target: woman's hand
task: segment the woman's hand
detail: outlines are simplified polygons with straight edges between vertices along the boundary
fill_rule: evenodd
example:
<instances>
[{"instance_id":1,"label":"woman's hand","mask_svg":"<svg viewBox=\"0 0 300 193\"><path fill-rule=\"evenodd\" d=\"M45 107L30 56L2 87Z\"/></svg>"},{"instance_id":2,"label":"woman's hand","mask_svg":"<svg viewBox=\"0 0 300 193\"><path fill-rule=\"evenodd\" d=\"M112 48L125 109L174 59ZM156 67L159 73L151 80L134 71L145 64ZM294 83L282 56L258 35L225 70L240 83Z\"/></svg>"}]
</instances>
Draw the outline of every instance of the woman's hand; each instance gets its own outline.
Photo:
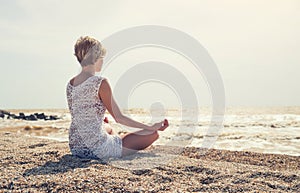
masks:
<instances>
[{"instance_id":1,"label":"woman's hand","mask_svg":"<svg viewBox=\"0 0 300 193\"><path fill-rule=\"evenodd\" d=\"M148 130L157 131L157 130L162 131L164 131L169 125L168 121L166 118L165 120L154 124L151 126L150 126Z\"/></svg>"}]
</instances>

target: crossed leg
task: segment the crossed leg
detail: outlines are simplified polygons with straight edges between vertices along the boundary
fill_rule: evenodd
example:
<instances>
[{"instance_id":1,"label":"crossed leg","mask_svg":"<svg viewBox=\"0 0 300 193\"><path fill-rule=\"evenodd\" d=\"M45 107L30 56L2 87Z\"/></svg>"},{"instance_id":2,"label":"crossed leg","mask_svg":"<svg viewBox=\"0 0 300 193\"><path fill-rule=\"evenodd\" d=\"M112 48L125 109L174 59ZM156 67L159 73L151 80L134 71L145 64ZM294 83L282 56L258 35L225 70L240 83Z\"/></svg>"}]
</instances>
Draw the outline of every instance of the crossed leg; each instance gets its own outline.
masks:
<instances>
[{"instance_id":1,"label":"crossed leg","mask_svg":"<svg viewBox=\"0 0 300 193\"><path fill-rule=\"evenodd\" d=\"M140 131L134 132L121 135L123 149L122 147L122 156L130 155L135 153L139 150L142 150L148 147L149 146L158 139L159 136L157 131L142 130Z\"/></svg>"},{"instance_id":2,"label":"crossed leg","mask_svg":"<svg viewBox=\"0 0 300 193\"><path fill-rule=\"evenodd\" d=\"M159 135L157 131L141 130L139 131L133 132L120 135L120 136L122 140L122 147L123 145L122 152L122 156L130 155L135 153L139 150L142 150L148 147L149 146L158 139ZM113 135L115 135L115 133L111 126L108 125L110 124L104 124L104 127L108 134Z\"/></svg>"}]
</instances>

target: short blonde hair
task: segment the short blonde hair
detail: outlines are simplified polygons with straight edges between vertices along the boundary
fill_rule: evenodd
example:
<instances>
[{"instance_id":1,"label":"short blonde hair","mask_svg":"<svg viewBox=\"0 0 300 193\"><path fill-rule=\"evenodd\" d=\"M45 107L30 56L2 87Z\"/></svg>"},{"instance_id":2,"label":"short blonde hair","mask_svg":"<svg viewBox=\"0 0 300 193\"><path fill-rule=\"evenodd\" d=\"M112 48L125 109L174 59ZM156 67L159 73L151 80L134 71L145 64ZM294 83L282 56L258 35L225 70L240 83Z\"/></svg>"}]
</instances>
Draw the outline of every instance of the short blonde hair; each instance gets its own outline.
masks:
<instances>
[{"instance_id":1,"label":"short blonde hair","mask_svg":"<svg viewBox=\"0 0 300 193\"><path fill-rule=\"evenodd\" d=\"M100 58L105 56L106 52L106 50L99 41L94 38L87 36L83 37L80 37L77 41L74 47L75 52L74 56L75 55L78 61L81 65L82 66L86 66L92 64L93 64Z\"/></svg>"}]
</instances>

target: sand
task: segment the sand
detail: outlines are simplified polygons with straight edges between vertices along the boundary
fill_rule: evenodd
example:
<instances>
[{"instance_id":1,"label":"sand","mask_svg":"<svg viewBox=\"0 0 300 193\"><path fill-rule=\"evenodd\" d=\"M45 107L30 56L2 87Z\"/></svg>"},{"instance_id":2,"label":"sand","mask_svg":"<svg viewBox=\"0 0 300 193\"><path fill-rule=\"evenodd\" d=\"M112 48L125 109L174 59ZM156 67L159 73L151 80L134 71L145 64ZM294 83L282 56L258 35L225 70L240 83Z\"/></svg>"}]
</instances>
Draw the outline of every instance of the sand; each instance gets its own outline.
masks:
<instances>
[{"instance_id":1,"label":"sand","mask_svg":"<svg viewBox=\"0 0 300 193\"><path fill-rule=\"evenodd\" d=\"M12 132L0 131L0 146L1 162L0 171L1 175L0 192L125 192L242 192L296 192L300 190L300 157L293 156L219 150L210 149L206 151L202 149L192 147L181 149L177 147L157 146L152 146L146 150L120 160L97 160L81 159L71 155L68 146L68 142L59 142L47 139L41 139Z\"/></svg>"}]
</instances>

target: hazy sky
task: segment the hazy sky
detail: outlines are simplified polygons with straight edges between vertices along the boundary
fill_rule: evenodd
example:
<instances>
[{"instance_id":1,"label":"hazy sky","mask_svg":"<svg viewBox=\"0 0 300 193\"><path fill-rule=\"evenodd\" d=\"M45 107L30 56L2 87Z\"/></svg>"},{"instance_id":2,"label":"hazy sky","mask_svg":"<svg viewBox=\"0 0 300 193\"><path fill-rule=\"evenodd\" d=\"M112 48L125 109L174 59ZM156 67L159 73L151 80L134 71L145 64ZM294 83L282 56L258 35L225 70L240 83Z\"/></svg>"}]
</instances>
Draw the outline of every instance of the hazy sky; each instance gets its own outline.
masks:
<instances>
[{"instance_id":1,"label":"hazy sky","mask_svg":"<svg viewBox=\"0 0 300 193\"><path fill-rule=\"evenodd\" d=\"M142 25L159 25L171 27L182 31L197 39L207 50L217 65L222 76L226 93L226 106L283 106L300 105L300 10L300 0L266 0L262 1L254 0L249 1L233 0L224 1L214 0L191 0L187 1L179 0L154 0L148 1L132 0L106 1L42 0L1 0L0 15L0 90L0 109L29 108L67 108L65 92L66 84L71 77L79 72L80 67L73 55L73 46L78 37L85 35L89 35L101 40L116 32L130 27ZM185 73L199 98L199 105L211 105L210 94L204 79L193 71L189 62L174 52L158 48L148 48L144 47L126 52L115 59L103 74L114 86L121 74L134 65L149 60L155 60L170 63L180 70L180 66L184 65ZM136 88L128 100L131 107L148 107L159 100L167 106L177 106L181 104L172 91L160 84L143 84Z\"/></svg>"}]
</instances>

